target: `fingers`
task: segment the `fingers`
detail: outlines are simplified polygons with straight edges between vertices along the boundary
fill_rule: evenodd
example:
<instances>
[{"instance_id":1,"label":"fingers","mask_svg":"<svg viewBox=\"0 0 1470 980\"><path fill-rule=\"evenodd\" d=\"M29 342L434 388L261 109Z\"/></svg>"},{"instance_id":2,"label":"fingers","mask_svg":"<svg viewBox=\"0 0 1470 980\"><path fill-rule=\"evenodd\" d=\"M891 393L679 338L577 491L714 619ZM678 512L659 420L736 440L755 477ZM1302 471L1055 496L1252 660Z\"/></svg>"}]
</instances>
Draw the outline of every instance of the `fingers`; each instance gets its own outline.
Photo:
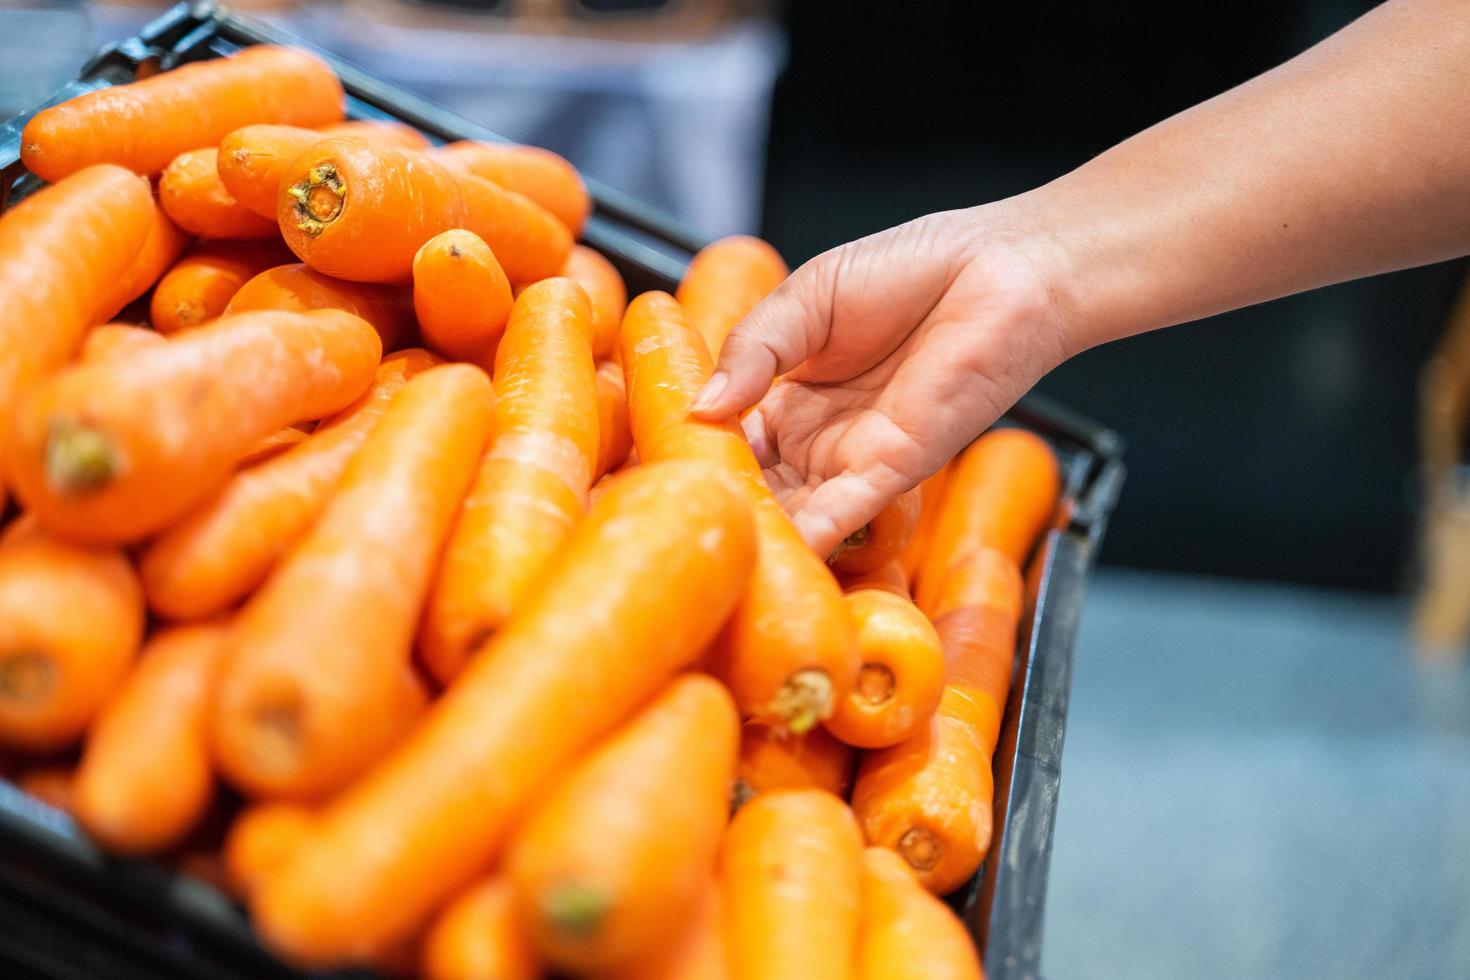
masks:
<instances>
[{"instance_id":1,"label":"fingers","mask_svg":"<svg viewBox=\"0 0 1470 980\"><path fill-rule=\"evenodd\" d=\"M843 473L820 484L792 514L792 520L806 542L818 555L827 556L849 535L860 528L874 517L892 500L908 488L890 471L886 474Z\"/></svg>"},{"instance_id":2,"label":"fingers","mask_svg":"<svg viewBox=\"0 0 1470 980\"><path fill-rule=\"evenodd\" d=\"M747 441L762 469L768 469L778 461L778 454L773 440L766 425L761 409L757 408L749 413L742 421L742 427Z\"/></svg>"}]
</instances>

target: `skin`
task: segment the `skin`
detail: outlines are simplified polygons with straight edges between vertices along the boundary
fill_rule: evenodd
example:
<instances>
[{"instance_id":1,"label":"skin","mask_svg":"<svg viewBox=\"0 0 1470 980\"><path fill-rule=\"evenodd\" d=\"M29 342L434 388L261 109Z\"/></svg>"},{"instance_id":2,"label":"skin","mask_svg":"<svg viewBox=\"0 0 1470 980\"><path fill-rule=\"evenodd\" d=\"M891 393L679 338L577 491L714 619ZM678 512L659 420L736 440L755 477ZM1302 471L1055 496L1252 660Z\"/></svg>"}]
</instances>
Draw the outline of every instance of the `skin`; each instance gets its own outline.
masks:
<instances>
[{"instance_id":1,"label":"skin","mask_svg":"<svg viewBox=\"0 0 1470 980\"><path fill-rule=\"evenodd\" d=\"M693 412L707 419L727 419L760 402L744 425L769 480L807 541L822 555L954 455L1051 369L1073 355L1105 342L1353 278L1454 258L1470 251L1470 139L1454 124L1470 94L1470 7L1455 0L1393 0L1271 72L1142 132L1058 180L1021 195L970 209L933 214L829 251L810 261L735 327ZM766 394L777 374L788 380Z\"/></svg>"}]
</instances>

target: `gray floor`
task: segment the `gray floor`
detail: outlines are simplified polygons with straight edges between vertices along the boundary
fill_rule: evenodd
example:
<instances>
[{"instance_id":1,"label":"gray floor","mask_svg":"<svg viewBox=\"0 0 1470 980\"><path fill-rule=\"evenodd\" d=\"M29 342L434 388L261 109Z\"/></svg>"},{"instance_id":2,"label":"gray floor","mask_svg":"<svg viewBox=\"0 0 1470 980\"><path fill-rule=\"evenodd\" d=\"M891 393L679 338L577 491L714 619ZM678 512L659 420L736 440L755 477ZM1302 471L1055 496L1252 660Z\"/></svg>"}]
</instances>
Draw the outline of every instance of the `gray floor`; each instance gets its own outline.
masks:
<instances>
[{"instance_id":1,"label":"gray floor","mask_svg":"<svg viewBox=\"0 0 1470 980\"><path fill-rule=\"evenodd\" d=\"M1383 598L1172 576L1110 572L1094 581L1082 623L1063 769L1043 958L1047 980L1182 978L1470 978L1470 668L1417 665L1404 640L1405 604Z\"/></svg>"}]
</instances>

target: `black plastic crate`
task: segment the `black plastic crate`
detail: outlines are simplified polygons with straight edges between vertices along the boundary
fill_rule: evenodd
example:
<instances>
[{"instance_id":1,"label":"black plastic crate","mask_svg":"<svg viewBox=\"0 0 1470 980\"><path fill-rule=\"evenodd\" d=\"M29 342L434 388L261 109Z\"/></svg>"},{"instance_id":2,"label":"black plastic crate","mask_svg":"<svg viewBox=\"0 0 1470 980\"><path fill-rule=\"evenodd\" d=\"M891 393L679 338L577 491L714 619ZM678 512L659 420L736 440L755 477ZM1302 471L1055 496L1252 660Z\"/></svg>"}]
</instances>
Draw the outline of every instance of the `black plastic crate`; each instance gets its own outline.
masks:
<instances>
[{"instance_id":1,"label":"black plastic crate","mask_svg":"<svg viewBox=\"0 0 1470 980\"><path fill-rule=\"evenodd\" d=\"M1112 432L1034 394L1010 409L1005 420L1048 438L1062 461L1069 520L1044 539L1032 561L1042 563L1018 648L1014 680L995 757L995 831L992 847L982 872L950 898L982 947L989 980L1022 980L1038 976L1041 934L1076 632L1087 578L1124 477L1121 439ZM274 960L255 942L243 909L213 887L153 862L110 858L89 841L69 818L0 779L0 975L76 978L261 978L302 976ZM78 78L35 109L0 125L0 209L39 186L19 161L20 130L34 112L85 91L127 82L183 63L225 56L254 43L284 43L313 49L336 70L347 92L349 117L398 119L438 141L473 139L502 142L504 138L291 36L207 4L182 3L131 38L105 47L80 70ZM702 241L678 221L628 195L589 179L594 207L581 239L607 256L624 276L631 295L650 289L673 290Z\"/></svg>"}]
</instances>

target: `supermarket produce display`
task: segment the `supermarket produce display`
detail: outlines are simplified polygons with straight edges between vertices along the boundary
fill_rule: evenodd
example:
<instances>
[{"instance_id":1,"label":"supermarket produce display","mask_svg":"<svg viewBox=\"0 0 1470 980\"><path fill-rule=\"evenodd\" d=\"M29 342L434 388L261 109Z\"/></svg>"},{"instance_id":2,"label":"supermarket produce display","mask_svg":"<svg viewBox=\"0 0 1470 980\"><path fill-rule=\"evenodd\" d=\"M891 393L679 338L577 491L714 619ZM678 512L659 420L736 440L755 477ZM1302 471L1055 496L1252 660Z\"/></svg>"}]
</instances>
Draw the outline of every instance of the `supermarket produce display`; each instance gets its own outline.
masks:
<instances>
[{"instance_id":1,"label":"supermarket produce display","mask_svg":"<svg viewBox=\"0 0 1470 980\"><path fill-rule=\"evenodd\" d=\"M738 424L695 421L687 413L731 327L787 274L773 248L748 236L703 244L545 150L512 145L323 53L211 8L181 5L135 37L105 50L55 100L0 129L4 213L0 213L0 472L6 492L0 550L0 964L46 976L288 976L325 970L436 977L981 977L1035 977L1073 643L1083 584L1123 478L1118 438L1058 407L1033 398L827 556L809 550L770 490Z\"/></svg>"}]
</instances>

